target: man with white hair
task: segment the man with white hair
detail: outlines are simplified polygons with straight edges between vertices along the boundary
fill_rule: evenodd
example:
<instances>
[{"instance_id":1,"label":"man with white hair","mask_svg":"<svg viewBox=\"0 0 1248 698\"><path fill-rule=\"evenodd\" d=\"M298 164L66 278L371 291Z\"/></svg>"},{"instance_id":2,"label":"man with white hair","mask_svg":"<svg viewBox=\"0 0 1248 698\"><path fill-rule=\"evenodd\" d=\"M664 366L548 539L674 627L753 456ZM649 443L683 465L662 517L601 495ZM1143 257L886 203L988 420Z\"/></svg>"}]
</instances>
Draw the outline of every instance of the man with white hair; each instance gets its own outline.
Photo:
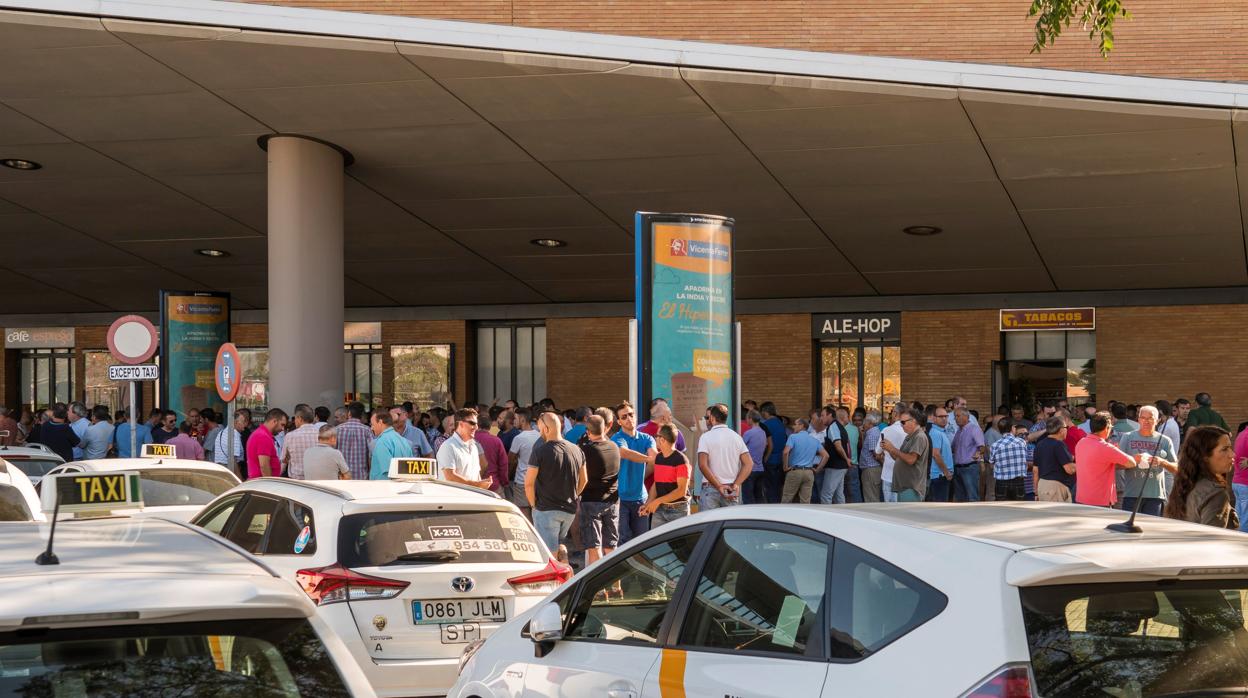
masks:
<instances>
[{"instance_id":1,"label":"man with white hair","mask_svg":"<svg viewBox=\"0 0 1248 698\"><path fill-rule=\"evenodd\" d=\"M677 440L675 446L677 451L684 452L686 447L685 439L679 428L673 421L672 411L667 401L663 398L655 398L651 404L649 420L637 426L637 431L644 433L656 438L660 427L671 423L676 430Z\"/></svg>"},{"instance_id":2,"label":"man with white hair","mask_svg":"<svg viewBox=\"0 0 1248 698\"><path fill-rule=\"evenodd\" d=\"M1137 461L1139 467L1132 469L1121 469L1117 471L1118 487L1123 499L1123 510L1134 510L1137 498L1141 498L1139 512L1161 517L1168 494L1164 472L1177 473L1177 452L1171 439L1155 429L1159 419L1159 411L1153 405L1143 405L1138 411L1139 429L1123 434L1119 441L1119 448ZM1149 477L1152 468L1158 469Z\"/></svg>"}]
</instances>

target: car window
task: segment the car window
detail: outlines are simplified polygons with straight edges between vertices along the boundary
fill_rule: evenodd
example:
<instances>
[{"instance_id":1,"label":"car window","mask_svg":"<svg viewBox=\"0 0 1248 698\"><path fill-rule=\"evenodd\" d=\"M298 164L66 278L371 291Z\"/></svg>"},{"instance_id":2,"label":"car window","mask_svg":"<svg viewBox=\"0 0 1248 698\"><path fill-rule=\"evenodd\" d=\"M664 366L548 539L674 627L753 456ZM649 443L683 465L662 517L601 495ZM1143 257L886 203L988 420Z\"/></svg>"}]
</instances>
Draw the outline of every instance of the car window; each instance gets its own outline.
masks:
<instances>
[{"instance_id":1,"label":"car window","mask_svg":"<svg viewBox=\"0 0 1248 698\"><path fill-rule=\"evenodd\" d=\"M818 638L828 572L829 546L823 542L782 531L732 528L724 530L709 554L681 631L680 644L685 646L732 650L772 652L802 656L823 652L821 643L811 641Z\"/></svg>"},{"instance_id":2,"label":"car window","mask_svg":"<svg viewBox=\"0 0 1248 698\"><path fill-rule=\"evenodd\" d=\"M266 555L285 554L313 555L316 551L315 528L311 508L290 500L282 500L276 510L264 551Z\"/></svg>"},{"instance_id":3,"label":"car window","mask_svg":"<svg viewBox=\"0 0 1248 698\"><path fill-rule=\"evenodd\" d=\"M0 696L263 696L267 698L347 698L350 694L327 649L307 620L255 618L242 621L212 621L195 623L126 625L66 629L37 633L0 633Z\"/></svg>"},{"instance_id":4,"label":"car window","mask_svg":"<svg viewBox=\"0 0 1248 698\"><path fill-rule=\"evenodd\" d=\"M1248 582L1243 579L1207 581L1169 579L1158 582L1080 584L1023 588L1019 590L1033 673L1039 694L1077 698L1094 696L1217 695L1248 684L1248 640L1244 612L1248 598Z\"/></svg>"},{"instance_id":5,"label":"car window","mask_svg":"<svg viewBox=\"0 0 1248 698\"><path fill-rule=\"evenodd\" d=\"M34 478L41 477L45 475L54 468L62 464L62 460L47 458L18 458L10 457L7 461L16 467L29 477Z\"/></svg>"},{"instance_id":6,"label":"car window","mask_svg":"<svg viewBox=\"0 0 1248 698\"><path fill-rule=\"evenodd\" d=\"M338 548L339 561L348 568L399 565L425 565L477 563L543 562L548 558L535 532L524 517L511 511L453 511L410 510L360 513L345 516L339 521Z\"/></svg>"},{"instance_id":7,"label":"car window","mask_svg":"<svg viewBox=\"0 0 1248 698\"><path fill-rule=\"evenodd\" d=\"M566 638L657 644L659 630L679 581L700 537L699 530L651 546L627 556L585 582L575 608L569 616Z\"/></svg>"},{"instance_id":8,"label":"car window","mask_svg":"<svg viewBox=\"0 0 1248 698\"><path fill-rule=\"evenodd\" d=\"M217 534L221 534L230 517L242 498L242 494L225 499L210 511L197 515L191 522Z\"/></svg>"},{"instance_id":9,"label":"car window","mask_svg":"<svg viewBox=\"0 0 1248 698\"><path fill-rule=\"evenodd\" d=\"M938 615L946 607L947 599L941 592L894 565L853 545L838 540L834 547L831 587L832 591L830 647L832 657L851 659L866 657Z\"/></svg>"},{"instance_id":10,"label":"car window","mask_svg":"<svg viewBox=\"0 0 1248 698\"><path fill-rule=\"evenodd\" d=\"M15 487L7 485L0 485L0 521L31 521L33 517L23 493Z\"/></svg>"},{"instance_id":11,"label":"car window","mask_svg":"<svg viewBox=\"0 0 1248 698\"><path fill-rule=\"evenodd\" d=\"M239 514L231 525L227 538L248 552L256 553L260 550L261 544L278 505L277 500L252 494L247 497Z\"/></svg>"},{"instance_id":12,"label":"car window","mask_svg":"<svg viewBox=\"0 0 1248 698\"><path fill-rule=\"evenodd\" d=\"M237 482L226 473L209 470L160 468L140 471L141 490L145 507L188 505L204 505L236 486Z\"/></svg>"}]
</instances>

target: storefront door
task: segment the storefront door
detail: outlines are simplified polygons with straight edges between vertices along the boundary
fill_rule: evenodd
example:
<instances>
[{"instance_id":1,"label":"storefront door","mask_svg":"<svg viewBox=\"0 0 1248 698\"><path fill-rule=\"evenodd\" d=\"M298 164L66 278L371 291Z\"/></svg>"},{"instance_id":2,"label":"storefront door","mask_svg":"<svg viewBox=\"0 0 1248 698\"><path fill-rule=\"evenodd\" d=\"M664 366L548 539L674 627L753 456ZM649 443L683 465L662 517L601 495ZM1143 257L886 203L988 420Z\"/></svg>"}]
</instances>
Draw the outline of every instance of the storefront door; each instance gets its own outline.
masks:
<instances>
[{"instance_id":1,"label":"storefront door","mask_svg":"<svg viewBox=\"0 0 1248 698\"><path fill-rule=\"evenodd\" d=\"M901 348L899 343L823 343L819 344L820 395L821 405L844 405L851 408L861 407L886 413L900 398L900 356Z\"/></svg>"}]
</instances>

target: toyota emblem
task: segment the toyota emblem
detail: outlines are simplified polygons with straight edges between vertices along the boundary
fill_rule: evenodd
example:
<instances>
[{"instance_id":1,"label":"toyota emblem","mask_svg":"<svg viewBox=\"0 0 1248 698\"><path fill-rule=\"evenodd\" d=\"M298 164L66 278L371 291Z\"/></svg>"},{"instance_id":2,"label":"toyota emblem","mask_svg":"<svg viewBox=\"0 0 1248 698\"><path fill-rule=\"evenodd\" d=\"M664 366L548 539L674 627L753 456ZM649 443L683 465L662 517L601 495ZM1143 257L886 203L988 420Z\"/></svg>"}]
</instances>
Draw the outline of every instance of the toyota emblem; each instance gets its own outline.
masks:
<instances>
[{"instance_id":1,"label":"toyota emblem","mask_svg":"<svg viewBox=\"0 0 1248 698\"><path fill-rule=\"evenodd\" d=\"M458 592L465 593L470 592L476 584L472 578L465 576L460 576L452 579L451 584L452 589Z\"/></svg>"}]
</instances>

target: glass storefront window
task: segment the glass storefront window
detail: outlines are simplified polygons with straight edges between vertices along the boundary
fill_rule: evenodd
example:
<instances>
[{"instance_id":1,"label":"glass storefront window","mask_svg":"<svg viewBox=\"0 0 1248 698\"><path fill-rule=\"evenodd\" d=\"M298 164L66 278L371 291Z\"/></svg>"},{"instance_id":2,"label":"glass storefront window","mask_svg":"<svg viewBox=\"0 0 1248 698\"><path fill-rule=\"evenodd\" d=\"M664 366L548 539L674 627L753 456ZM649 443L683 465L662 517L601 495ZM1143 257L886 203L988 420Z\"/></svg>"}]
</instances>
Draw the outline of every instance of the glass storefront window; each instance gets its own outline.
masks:
<instances>
[{"instance_id":1,"label":"glass storefront window","mask_svg":"<svg viewBox=\"0 0 1248 698\"><path fill-rule=\"evenodd\" d=\"M108 367L118 363L107 351L84 351L85 374L84 379L85 404L89 406L100 405L107 405L111 412L129 407L129 397L128 383L123 381L111 381L108 377Z\"/></svg>"},{"instance_id":2,"label":"glass storefront window","mask_svg":"<svg viewBox=\"0 0 1248 698\"><path fill-rule=\"evenodd\" d=\"M1066 395L1072 408L1094 401L1096 392L1096 361L1093 357L1089 359L1067 359L1066 364L1067 383Z\"/></svg>"},{"instance_id":3,"label":"glass storefront window","mask_svg":"<svg viewBox=\"0 0 1248 698\"><path fill-rule=\"evenodd\" d=\"M511 398L523 405L531 404L546 396L546 329L543 325L527 324L490 324L477 327L476 366L476 400L487 403L494 401L501 403Z\"/></svg>"},{"instance_id":4,"label":"glass storefront window","mask_svg":"<svg viewBox=\"0 0 1248 698\"><path fill-rule=\"evenodd\" d=\"M344 382L347 401L358 400L371 408L380 407L382 398L382 353L380 344L350 344L344 346Z\"/></svg>"},{"instance_id":5,"label":"glass storefront window","mask_svg":"<svg viewBox=\"0 0 1248 698\"><path fill-rule=\"evenodd\" d=\"M820 348L821 380L821 405L845 405L852 408L861 406L869 410L888 411L900 398L900 347L894 345L822 344Z\"/></svg>"},{"instance_id":6,"label":"glass storefront window","mask_svg":"<svg viewBox=\"0 0 1248 698\"><path fill-rule=\"evenodd\" d=\"M20 387L23 406L29 409L48 406L55 402L71 402L73 398L74 372L74 359L72 349L31 349L22 351L20 359Z\"/></svg>"},{"instance_id":7,"label":"glass storefront window","mask_svg":"<svg viewBox=\"0 0 1248 698\"><path fill-rule=\"evenodd\" d=\"M1094 359L1096 354L1095 331L1069 331L1064 333L1066 340L1066 359Z\"/></svg>"},{"instance_id":8,"label":"glass storefront window","mask_svg":"<svg viewBox=\"0 0 1248 698\"><path fill-rule=\"evenodd\" d=\"M1004 332L1005 342L1005 357L1006 361L1021 360L1032 360L1036 358L1035 338L1036 332Z\"/></svg>"},{"instance_id":9,"label":"glass storefront window","mask_svg":"<svg viewBox=\"0 0 1248 698\"><path fill-rule=\"evenodd\" d=\"M268 411L267 385L269 378L269 348L239 348L242 377L242 384L236 400L236 407L251 409L254 424L262 421L264 412Z\"/></svg>"},{"instance_id":10,"label":"glass storefront window","mask_svg":"<svg viewBox=\"0 0 1248 698\"><path fill-rule=\"evenodd\" d=\"M452 344L434 345L397 345L391 347L394 369L394 378L392 386L395 404L410 401L422 412L436 405L445 406L452 395L453 359Z\"/></svg>"}]
</instances>

